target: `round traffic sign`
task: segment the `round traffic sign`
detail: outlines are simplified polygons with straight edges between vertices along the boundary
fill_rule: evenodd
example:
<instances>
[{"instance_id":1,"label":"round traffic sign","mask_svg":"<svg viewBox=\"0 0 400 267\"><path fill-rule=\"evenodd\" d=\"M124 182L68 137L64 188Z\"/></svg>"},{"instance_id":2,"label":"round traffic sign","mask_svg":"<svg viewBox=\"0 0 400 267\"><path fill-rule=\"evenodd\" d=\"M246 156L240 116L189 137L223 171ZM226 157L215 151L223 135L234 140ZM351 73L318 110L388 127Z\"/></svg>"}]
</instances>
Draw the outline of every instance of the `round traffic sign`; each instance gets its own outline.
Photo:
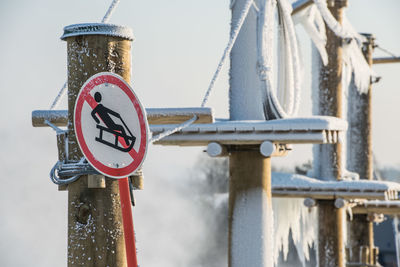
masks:
<instances>
[{"instance_id":1,"label":"round traffic sign","mask_svg":"<svg viewBox=\"0 0 400 267\"><path fill-rule=\"evenodd\" d=\"M75 132L79 146L89 163L98 171L107 176L115 178L123 178L132 174L140 167L144 160L146 154L148 142L148 125L145 111L131 87L120 76L113 73L103 72L95 75L88 79L82 87L78 95L75 106L74 115L74 122Z\"/></svg>"}]
</instances>

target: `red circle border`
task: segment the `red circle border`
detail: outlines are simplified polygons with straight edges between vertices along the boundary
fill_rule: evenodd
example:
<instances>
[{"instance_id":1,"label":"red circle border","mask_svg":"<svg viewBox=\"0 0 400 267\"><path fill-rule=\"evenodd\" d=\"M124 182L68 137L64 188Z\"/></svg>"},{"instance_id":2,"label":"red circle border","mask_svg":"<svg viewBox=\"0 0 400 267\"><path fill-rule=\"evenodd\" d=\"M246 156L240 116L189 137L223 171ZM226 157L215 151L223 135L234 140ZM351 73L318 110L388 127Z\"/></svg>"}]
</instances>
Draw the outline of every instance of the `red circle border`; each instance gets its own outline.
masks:
<instances>
[{"instance_id":1,"label":"red circle border","mask_svg":"<svg viewBox=\"0 0 400 267\"><path fill-rule=\"evenodd\" d=\"M74 112L74 125L76 137L80 148L81 148L82 152L90 164L99 172L107 176L115 178L123 178L133 174L141 165L143 162L147 151L148 141L148 126L146 114L136 95L129 85L120 76L113 73L103 72L95 75L88 79L82 87L78 95ZM127 166L122 168L113 168L105 165L98 160L89 149L83 136L82 128L81 113L83 105L86 101L86 98L89 97L91 90L102 83L108 83L116 85L120 89L127 95L133 104L138 115L141 135L139 151L137 153L137 157L133 158L133 162Z\"/></svg>"}]
</instances>

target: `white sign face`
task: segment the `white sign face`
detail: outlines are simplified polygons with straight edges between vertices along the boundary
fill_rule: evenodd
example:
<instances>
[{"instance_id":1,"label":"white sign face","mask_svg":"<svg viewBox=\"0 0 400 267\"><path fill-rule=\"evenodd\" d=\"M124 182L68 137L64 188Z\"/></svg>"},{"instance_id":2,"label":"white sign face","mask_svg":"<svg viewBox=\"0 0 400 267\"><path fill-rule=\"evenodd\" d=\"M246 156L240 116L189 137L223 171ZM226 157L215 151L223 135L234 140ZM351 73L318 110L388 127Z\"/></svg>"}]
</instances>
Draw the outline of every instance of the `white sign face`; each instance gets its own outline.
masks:
<instances>
[{"instance_id":1,"label":"white sign face","mask_svg":"<svg viewBox=\"0 0 400 267\"><path fill-rule=\"evenodd\" d=\"M102 72L92 76L82 87L78 95L74 112L74 121L75 133L80 147L84 155L90 164L98 171L107 176L115 178L123 178L133 174L141 165L145 157L148 143L148 125L145 111L132 89L121 77L113 73Z\"/></svg>"}]
</instances>

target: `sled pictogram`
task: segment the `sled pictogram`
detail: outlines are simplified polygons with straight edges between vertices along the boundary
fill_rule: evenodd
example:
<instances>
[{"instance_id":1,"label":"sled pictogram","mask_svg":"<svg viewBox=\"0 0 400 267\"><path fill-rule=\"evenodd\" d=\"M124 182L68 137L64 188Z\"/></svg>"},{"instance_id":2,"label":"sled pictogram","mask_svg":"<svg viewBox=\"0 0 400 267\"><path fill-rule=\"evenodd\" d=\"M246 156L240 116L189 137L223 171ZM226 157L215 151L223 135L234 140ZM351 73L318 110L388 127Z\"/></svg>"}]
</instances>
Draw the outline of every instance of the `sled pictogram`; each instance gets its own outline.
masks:
<instances>
[{"instance_id":1,"label":"sled pictogram","mask_svg":"<svg viewBox=\"0 0 400 267\"><path fill-rule=\"evenodd\" d=\"M101 93L97 92L94 95L94 99L98 104L91 113L92 118L97 122L96 128L99 129L99 137L94 138L96 141L123 152L129 152L133 148L136 138L131 132L119 113L116 112L106 107L100 103L102 101L102 97ZM114 144L104 139L103 138L103 130L114 135L115 139ZM117 124L113 118L110 115L120 120L123 124ZM106 126L106 127L100 125L100 118ZM125 141L125 144L121 144L120 137Z\"/></svg>"}]
</instances>

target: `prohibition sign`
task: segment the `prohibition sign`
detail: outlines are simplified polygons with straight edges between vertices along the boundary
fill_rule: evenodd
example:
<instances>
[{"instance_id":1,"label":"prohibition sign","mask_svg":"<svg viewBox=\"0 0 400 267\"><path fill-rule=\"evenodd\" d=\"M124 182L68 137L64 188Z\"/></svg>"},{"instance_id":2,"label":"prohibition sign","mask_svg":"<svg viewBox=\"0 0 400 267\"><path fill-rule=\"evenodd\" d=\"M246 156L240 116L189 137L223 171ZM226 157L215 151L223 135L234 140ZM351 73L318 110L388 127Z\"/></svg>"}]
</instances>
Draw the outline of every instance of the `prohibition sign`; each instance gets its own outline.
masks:
<instances>
[{"instance_id":1,"label":"prohibition sign","mask_svg":"<svg viewBox=\"0 0 400 267\"><path fill-rule=\"evenodd\" d=\"M103 72L95 75L88 79L82 87L78 95L74 112L74 127L79 146L89 163L98 171L107 176L115 178L123 178L132 175L142 164L146 155L148 143L148 125L145 111L131 87L120 76L113 73Z\"/></svg>"}]
</instances>

